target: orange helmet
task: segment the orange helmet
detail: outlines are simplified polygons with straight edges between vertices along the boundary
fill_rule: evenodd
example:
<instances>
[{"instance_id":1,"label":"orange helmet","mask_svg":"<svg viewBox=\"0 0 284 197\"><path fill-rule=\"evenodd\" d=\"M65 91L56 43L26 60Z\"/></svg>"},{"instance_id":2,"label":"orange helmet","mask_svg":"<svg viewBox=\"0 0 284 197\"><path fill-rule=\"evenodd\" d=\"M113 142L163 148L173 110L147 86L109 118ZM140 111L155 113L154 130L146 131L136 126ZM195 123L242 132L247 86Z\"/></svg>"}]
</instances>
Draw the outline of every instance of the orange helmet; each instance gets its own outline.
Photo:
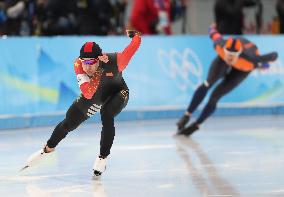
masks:
<instances>
[{"instance_id":1,"label":"orange helmet","mask_svg":"<svg viewBox=\"0 0 284 197\"><path fill-rule=\"evenodd\" d=\"M225 52L237 55L241 55L240 54L242 51L242 44L240 40L238 39L229 38L228 41L227 39L224 47Z\"/></svg>"}]
</instances>

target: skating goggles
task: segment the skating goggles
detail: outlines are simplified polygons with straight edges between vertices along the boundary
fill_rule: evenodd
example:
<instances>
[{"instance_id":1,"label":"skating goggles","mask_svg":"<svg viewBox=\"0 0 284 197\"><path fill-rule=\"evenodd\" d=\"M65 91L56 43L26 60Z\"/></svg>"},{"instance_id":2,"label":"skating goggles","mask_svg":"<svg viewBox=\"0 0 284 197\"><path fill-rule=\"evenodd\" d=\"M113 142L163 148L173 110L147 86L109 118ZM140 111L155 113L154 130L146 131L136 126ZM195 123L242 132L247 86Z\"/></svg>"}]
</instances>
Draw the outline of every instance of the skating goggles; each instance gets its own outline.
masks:
<instances>
[{"instance_id":1,"label":"skating goggles","mask_svg":"<svg viewBox=\"0 0 284 197\"><path fill-rule=\"evenodd\" d=\"M240 55L242 52L242 50L234 52L235 51L230 51L225 47L223 48L224 50L225 55L231 55L236 56L240 56Z\"/></svg>"},{"instance_id":2,"label":"skating goggles","mask_svg":"<svg viewBox=\"0 0 284 197\"><path fill-rule=\"evenodd\" d=\"M93 58L91 59L80 59L83 64L88 65L92 65L97 63L98 61L98 59L97 58Z\"/></svg>"}]
</instances>

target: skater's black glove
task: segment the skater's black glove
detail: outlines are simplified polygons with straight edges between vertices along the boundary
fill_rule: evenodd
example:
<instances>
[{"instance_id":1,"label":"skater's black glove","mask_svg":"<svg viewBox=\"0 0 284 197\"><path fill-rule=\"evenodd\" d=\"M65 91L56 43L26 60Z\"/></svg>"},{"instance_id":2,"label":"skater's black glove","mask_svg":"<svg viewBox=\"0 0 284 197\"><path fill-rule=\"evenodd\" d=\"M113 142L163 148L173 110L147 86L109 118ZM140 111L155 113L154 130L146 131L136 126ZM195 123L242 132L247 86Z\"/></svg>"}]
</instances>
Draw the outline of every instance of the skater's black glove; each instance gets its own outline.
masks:
<instances>
[{"instance_id":1,"label":"skater's black glove","mask_svg":"<svg viewBox=\"0 0 284 197\"><path fill-rule=\"evenodd\" d=\"M271 57L270 61L276 61L278 57L278 53L277 52L273 52L271 53L270 54L270 59Z\"/></svg>"},{"instance_id":2,"label":"skater's black glove","mask_svg":"<svg viewBox=\"0 0 284 197\"><path fill-rule=\"evenodd\" d=\"M278 57L278 53L276 52L272 52L270 53L258 56L258 62L263 62L261 63L270 62L276 61Z\"/></svg>"},{"instance_id":3,"label":"skater's black glove","mask_svg":"<svg viewBox=\"0 0 284 197\"><path fill-rule=\"evenodd\" d=\"M135 35L139 35L140 37L141 33L135 30L126 30L127 35L129 38L133 38Z\"/></svg>"}]
</instances>

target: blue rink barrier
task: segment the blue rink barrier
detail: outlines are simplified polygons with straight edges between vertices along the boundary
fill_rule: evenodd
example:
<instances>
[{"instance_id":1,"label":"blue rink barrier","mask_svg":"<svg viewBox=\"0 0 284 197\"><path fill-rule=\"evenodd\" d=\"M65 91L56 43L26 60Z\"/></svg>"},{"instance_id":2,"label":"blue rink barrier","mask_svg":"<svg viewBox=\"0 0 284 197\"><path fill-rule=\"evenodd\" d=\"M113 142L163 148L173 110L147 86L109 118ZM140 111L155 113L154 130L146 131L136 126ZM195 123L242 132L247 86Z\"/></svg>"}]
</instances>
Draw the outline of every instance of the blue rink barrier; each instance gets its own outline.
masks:
<instances>
[{"instance_id":1,"label":"blue rink barrier","mask_svg":"<svg viewBox=\"0 0 284 197\"><path fill-rule=\"evenodd\" d=\"M0 93L1 97L0 104L0 129L54 125L64 117L64 113L59 113L66 111L70 105L80 93L73 67L73 62L78 55L82 44L87 41L97 41L105 52L120 52L130 43L130 38L113 36L103 37L78 37L74 36L68 37L44 37L40 38L34 37L9 37L0 41ZM212 43L208 36L144 36L140 47L123 74L130 91L130 98L126 110L116 119L121 120L139 120L165 118L178 118L184 111L195 90L206 78L210 64L216 56ZM283 63L284 41L284 36L251 36L247 37L259 47L260 53L276 51L280 54L277 61L271 64L271 68L266 71L255 71L238 87L220 100L220 107L214 115L250 115L273 114L283 114L282 103L284 103L284 67ZM92 121L100 121L96 116ZM173 109L169 106L178 106Z\"/></svg>"},{"instance_id":2,"label":"blue rink barrier","mask_svg":"<svg viewBox=\"0 0 284 197\"><path fill-rule=\"evenodd\" d=\"M60 121L64 119L65 112L54 114L31 115L25 114L26 115L10 116L0 116L0 129L10 129L25 128L47 126L56 126ZM158 109L156 110L128 110L124 111L116 117L116 121L132 121L147 120L168 119L179 118L184 114L184 109ZM266 106L244 107L219 107L212 116L247 116L270 115L284 115L284 105L278 105L274 106ZM100 115L96 114L95 116L86 121L86 123L100 123ZM200 114L199 108L194 114L194 118L195 117Z\"/></svg>"}]
</instances>

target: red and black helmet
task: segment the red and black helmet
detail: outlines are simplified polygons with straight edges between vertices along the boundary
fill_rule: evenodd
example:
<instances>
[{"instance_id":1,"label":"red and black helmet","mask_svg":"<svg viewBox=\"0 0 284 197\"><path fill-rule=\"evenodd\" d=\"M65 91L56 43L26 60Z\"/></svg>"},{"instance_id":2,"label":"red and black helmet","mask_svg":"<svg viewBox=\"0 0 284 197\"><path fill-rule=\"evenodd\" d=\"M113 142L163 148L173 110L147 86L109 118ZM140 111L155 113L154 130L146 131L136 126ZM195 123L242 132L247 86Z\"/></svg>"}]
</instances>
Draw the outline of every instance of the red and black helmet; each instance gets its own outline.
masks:
<instances>
[{"instance_id":1,"label":"red and black helmet","mask_svg":"<svg viewBox=\"0 0 284 197\"><path fill-rule=\"evenodd\" d=\"M81 47L80 52L80 54L79 58L97 58L102 55L102 50L98 44L94 42L87 42Z\"/></svg>"}]
</instances>

